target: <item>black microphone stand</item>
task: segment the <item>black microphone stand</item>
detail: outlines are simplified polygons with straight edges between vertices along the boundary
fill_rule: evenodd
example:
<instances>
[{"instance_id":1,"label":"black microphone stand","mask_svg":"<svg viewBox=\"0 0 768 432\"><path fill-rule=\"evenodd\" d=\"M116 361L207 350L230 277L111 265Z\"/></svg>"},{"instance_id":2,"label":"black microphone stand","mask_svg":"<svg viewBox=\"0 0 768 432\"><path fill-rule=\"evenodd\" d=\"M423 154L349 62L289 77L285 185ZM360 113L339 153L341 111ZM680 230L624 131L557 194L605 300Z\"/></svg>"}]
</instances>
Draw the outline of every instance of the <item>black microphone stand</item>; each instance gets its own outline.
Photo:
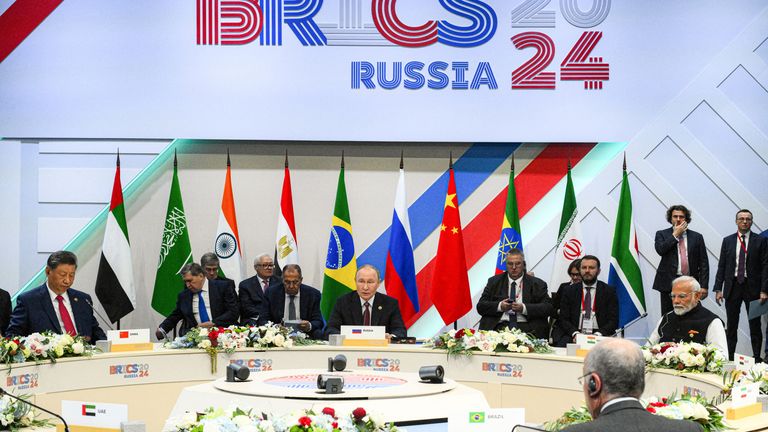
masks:
<instances>
[{"instance_id":1,"label":"black microphone stand","mask_svg":"<svg viewBox=\"0 0 768 432\"><path fill-rule=\"evenodd\" d=\"M0 395L6 395L18 401L26 404L38 409L55 417L62 421L64 428L64 432L69 432L68 424L67 423L62 416L46 409L40 406L18 397L10 393L1 387L0 388Z\"/></svg>"}]
</instances>

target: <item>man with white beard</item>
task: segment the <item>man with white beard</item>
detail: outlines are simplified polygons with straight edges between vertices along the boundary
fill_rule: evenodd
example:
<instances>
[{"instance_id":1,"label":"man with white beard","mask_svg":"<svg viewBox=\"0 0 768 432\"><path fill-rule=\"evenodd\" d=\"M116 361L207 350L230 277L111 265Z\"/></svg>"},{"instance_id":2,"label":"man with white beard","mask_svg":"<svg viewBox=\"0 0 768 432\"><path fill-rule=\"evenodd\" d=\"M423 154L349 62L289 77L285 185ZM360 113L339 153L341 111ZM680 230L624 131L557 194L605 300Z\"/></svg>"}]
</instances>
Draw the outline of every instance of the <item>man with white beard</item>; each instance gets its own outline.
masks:
<instances>
[{"instance_id":1,"label":"man with white beard","mask_svg":"<svg viewBox=\"0 0 768 432\"><path fill-rule=\"evenodd\" d=\"M662 316L656 328L649 338L649 342L651 345L661 342L695 342L703 344L710 344L720 349L724 356L727 352L727 341L724 326L722 320L700 304L700 298L702 294L702 290L697 280L689 276L682 276L675 279L672 284L672 290L670 294L673 304L673 310Z\"/></svg>"}]
</instances>

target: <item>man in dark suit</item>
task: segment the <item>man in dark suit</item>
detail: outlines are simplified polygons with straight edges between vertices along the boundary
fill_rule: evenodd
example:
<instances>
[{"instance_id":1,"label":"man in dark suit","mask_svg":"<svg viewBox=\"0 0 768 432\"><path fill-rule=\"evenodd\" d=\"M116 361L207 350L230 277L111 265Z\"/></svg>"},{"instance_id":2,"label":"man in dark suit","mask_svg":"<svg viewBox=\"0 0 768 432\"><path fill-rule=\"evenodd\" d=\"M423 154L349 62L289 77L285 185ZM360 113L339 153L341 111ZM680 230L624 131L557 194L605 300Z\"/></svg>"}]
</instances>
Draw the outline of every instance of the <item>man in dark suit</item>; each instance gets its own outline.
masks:
<instances>
[{"instance_id":1,"label":"man in dark suit","mask_svg":"<svg viewBox=\"0 0 768 432\"><path fill-rule=\"evenodd\" d=\"M10 294L6 291L0 288L0 335L5 335L8 326L10 321L11 311L12 313Z\"/></svg>"},{"instance_id":2,"label":"man in dark suit","mask_svg":"<svg viewBox=\"0 0 768 432\"><path fill-rule=\"evenodd\" d=\"M156 332L157 339L163 339L181 320L182 324L179 333L183 337L191 328L198 327L208 328L215 327L226 327L237 324L238 316L238 308L237 301L234 291L226 281L208 280L202 266L196 263L190 263L181 268L181 274L187 289L179 293L175 309L160 325Z\"/></svg>"},{"instance_id":3,"label":"man in dark suit","mask_svg":"<svg viewBox=\"0 0 768 432\"><path fill-rule=\"evenodd\" d=\"M716 301L719 306L724 298L727 318L726 329L728 344L729 358L732 359L736 349L738 328L741 306L744 302L748 313L750 302L758 299L762 302L768 299L768 245L765 238L751 231L752 223L752 214L749 210L741 209L736 216L737 232L724 238L722 242L715 282L713 289L716 294ZM758 317L749 321L750 334L753 351L756 361L760 361L762 341L761 321Z\"/></svg>"},{"instance_id":4,"label":"man in dark suit","mask_svg":"<svg viewBox=\"0 0 768 432\"><path fill-rule=\"evenodd\" d=\"M498 330L517 327L524 332L533 334L536 338L547 339L549 331L548 318L553 309L547 288L546 282L526 273L526 266L523 252L519 249L510 249L506 257L507 272L489 278L486 286L476 306L476 310L482 316L479 325L479 330Z\"/></svg>"},{"instance_id":5,"label":"man in dark suit","mask_svg":"<svg viewBox=\"0 0 768 432\"><path fill-rule=\"evenodd\" d=\"M235 290L235 283L233 279L227 278L219 275L220 262L218 256L212 252L207 252L201 257L200 264L203 269L208 280L213 280L224 281L231 288L234 293Z\"/></svg>"},{"instance_id":6,"label":"man in dark suit","mask_svg":"<svg viewBox=\"0 0 768 432\"><path fill-rule=\"evenodd\" d=\"M655 238L655 250L661 257L652 288L660 293L661 311L663 315L673 310L672 302L669 296L673 280L680 276L693 276L698 282L702 289L701 293L702 299L706 298L709 278L709 262L703 236L697 232L687 229L691 219L691 211L682 205L673 205L667 210L666 219L672 226L666 229L657 231Z\"/></svg>"},{"instance_id":7,"label":"man in dark suit","mask_svg":"<svg viewBox=\"0 0 768 432\"><path fill-rule=\"evenodd\" d=\"M99 326L94 316L91 298L89 295L71 288L74 281L77 268L77 258L74 253L67 251L56 251L49 256L45 270L47 278L46 283L20 295L17 299L17 304L11 316L10 324L6 332L7 336L26 336L32 333L47 331L83 336L87 340L91 342L106 339L106 335Z\"/></svg>"},{"instance_id":8,"label":"man in dark suit","mask_svg":"<svg viewBox=\"0 0 768 432\"><path fill-rule=\"evenodd\" d=\"M274 276L274 265L272 257L268 254L263 254L254 259L254 268L256 271L256 275L250 278L243 280L239 285L240 320L243 325L256 325L257 323L264 295L269 287L279 283L280 279Z\"/></svg>"},{"instance_id":9,"label":"man in dark suit","mask_svg":"<svg viewBox=\"0 0 768 432\"><path fill-rule=\"evenodd\" d=\"M300 321L298 326L301 331L308 334L311 338L322 339L324 323L320 309L321 294L318 290L302 283L301 267L296 264L288 264L282 269L282 282L268 289L264 299L258 321L259 326L268 322L281 323L288 321Z\"/></svg>"},{"instance_id":10,"label":"man in dark suit","mask_svg":"<svg viewBox=\"0 0 768 432\"><path fill-rule=\"evenodd\" d=\"M574 341L577 333L595 334L606 336L613 336L618 326L618 300L615 288L597 279L600 272L600 262L598 258L592 255L586 255L581 259L580 270L582 282L565 287L561 298L559 319L552 335L554 346L563 347Z\"/></svg>"},{"instance_id":11,"label":"man in dark suit","mask_svg":"<svg viewBox=\"0 0 768 432\"><path fill-rule=\"evenodd\" d=\"M584 374L578 380L582 384L586 405L594 421L566 427L562 432L624 432L630 430L634 432L698 432L702 430L699 424L685 420L673 420L648 412L639 401L645 386L645 363L642 352L636 343L622 339L608 339L600 342L588 353L583 366Z\"/></svg>"},{"instance_id":12,"label":"man in dark suit","mask_svg":"<svg viewBox=\"0 0 768 432\"><path fill-rule=\"evenodd\" d=\"M341 325L362 325L385 326L388 340L393 335L399 338L406 337L406 329L402 318L397 299L377 291L381 281L379 270L368 263L359 267L355 277L356 285L356 291L345 294L337 299L328 322L326 330L326 336L340 333Z\"/></svg>"}]
</instances>

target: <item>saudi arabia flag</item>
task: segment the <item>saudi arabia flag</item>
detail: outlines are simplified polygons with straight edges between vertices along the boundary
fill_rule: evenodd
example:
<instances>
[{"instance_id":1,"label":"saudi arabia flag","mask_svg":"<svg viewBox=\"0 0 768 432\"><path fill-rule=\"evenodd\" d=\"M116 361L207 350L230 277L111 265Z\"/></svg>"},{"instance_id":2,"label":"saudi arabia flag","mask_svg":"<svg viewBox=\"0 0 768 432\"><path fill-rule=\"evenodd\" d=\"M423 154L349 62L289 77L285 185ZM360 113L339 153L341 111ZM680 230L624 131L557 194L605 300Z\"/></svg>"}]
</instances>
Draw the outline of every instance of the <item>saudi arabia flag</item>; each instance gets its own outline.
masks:
<instances>
[{"instance_id":1,"label":"saudi arabia flag","mask_svg":"<svg viewBox=\"0 0 768 432\"><path fill-rule=\"evenodd\" d=\"M132 262L120 176L120 161L118 153L116 165L116 170L110 204L110 210L107 216L104 238L95 288L96 295L112 323L116 322L126 315L134 310L136 301Z\"/></svg>"},{"instance_id":2,"label":"saudi arabia flag","mask_svg":"<svg viewBox=\"0 0 768 432\"><path fill-rule=\"evenodd\" d=\"M631 194L627 174L625 161L621 191L617 214L612 247L611 259L608 283L616 288L619 304L619 326L622 327L645 312L645 303L642 276L639 266L639 258L637 238L634 226Z\"/></svg>"},{"instance_id":3,"label":"saudi arabia flag","mask_svg":"<svg viewBox=\"0 0 768 432\"><path fill-rule=\"evenodd\" d=\"M158 264L152 299L152 308L164 316L168 316L175 308L176 299L180 291L185 288L179 273L184 265L193 261L192 252L177 171L177 160L175 155L172 181L161 244Z\"/></svg>"},{"instance_id":4,"label":"saudi arabia flag","mask_svg":"<svg viewBox=\"0 0 768 432\"><path fill-rule=\"evenodd\" d=\"M324 274L321 302L321 311L325 319L329 318L337 298L356 289L355 276L357 269L355 252L344 178L344 163L342 155L342 161L338 184L331 230L327 254L326 266Z\"/></svg>"},{"instance_id":5,"label":"saudi arabia flag","mask_svg":"<svg viewBox=\"0 0 768 432\"><path fill-rule=\"evenodd\" d=\"M556 292L560 284L570 280L567 272L569 264L574 260L584 256L583 241L581 230L580 223L577 217L578 213L574 188L571 173L570 163L567 173L567 180L563 208L562 212L553 268L550 281L549 288L550 292Z\"/></svg>"},{"instance_id":6,"label":"saudi arabia flag","mask_svg":"<svg viewBox=\"0 0 768 432\"><path fill-rule=\"evenodd\" d=\"M220 262L220 272L228 278L233 280L236 287L243 278L242 253L240 246L241 244L239 238L234 201L231 180L231 167L229 153L227 156L227 166L225 182L221 208L215 240L214 246L214 250Z\"/></svg>"}]
</instances>

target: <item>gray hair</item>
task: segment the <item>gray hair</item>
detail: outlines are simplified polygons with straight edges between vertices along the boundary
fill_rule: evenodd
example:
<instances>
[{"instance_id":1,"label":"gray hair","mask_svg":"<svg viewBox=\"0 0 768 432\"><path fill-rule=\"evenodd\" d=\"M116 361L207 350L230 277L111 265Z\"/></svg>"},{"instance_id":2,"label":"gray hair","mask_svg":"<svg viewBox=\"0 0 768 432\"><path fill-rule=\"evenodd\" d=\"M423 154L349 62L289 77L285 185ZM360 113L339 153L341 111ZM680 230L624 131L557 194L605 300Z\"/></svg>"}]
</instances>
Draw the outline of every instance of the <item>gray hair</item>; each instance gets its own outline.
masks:
<instances>
[{"instance_id":1,"label":"gray hair","mask_svg":"<svg viewBox=\"0 0 768 432\"><path fill-rule=\"evenodd\" d=\"M195 276L203 275L204 271L201 265L193 262L194 263L189 263L184 265L180 270L179 274L183 276L189 273Z\"/></svg>"},{"instance_id":2,"label":"gray hair","mask_svg":"<svg viewBox=\"0 0 768 432\"><path fill-rule=\"evenodd\" d=\"M292 271L296 271L300 277L303 277L301 267L297 264L287 264L283 267L282 272L284 278L286 272Z\"/></svg>"},{"instance_id":3,"label":"gray hair","mask_svg":"<svg viewBox=\"0 0 768 432\"><path fill-rule=\"evenodd\" d=\"M378 268L371 264L365 264L357 268L357 272L356 270L355 279L360 270L365 269L371 269L375 271L377 276L377 280L379 281L383 280L381 278L380 272Z\"/></svg>"},{"instance_id":4,"label":"gray hair","mask_svg":"<svg viewBox=\"0 0 768 432\"><path fill-rule=\"evenodd\" d=\"M686 283L690 283L693 292L699 292L701 289L699 282L694 278L690 276L680 276L673 280L672 287L677 286L675 285Z\"/></svg>"},{"instance_id":5,"label":"gray hair","mask_svg":"<svg viewBox=\"0 0 768 432\"><path fill-rule=\"evenodd\" d=\"M525 260L525 256L522 250L518 248L512 248L510 249L509 249L506 255L507 257L517 255L521 257L523 261Z\"/></svg>"},{"instance_id":6,"label":"gray hair","mask_svg":"<svg viewBox=\"0 0 768 432\"><path fill-rule=\"evenodd\" d=\"M211 252L210 252L203 254L200 260L200 265L204 267L214 264L218 266L219 264L219 259L218 257L215 253Z\"/></svg>"},{"instance_id":7,"label":"gray hair","mask_svg":"<svg viewBox=\"0 0 768 432\"><path fill-rule=\"evenodd\" d=\"M641 349L636 343L622 339L607 339L602 341L589 351L584 363L584 369L599 376L602 381L602 390L607 395L615 397L633 397L638 398L642 395L645 385L645 362Z\"/></svg>"},{"instance_id":8,"label":"gray hair","mask_svg":"<svg viewBox=\"0 0 768 432\"><path fill-rule=\"evenodd\" d=\"M260 263L261 259L266 257L267 258L272 259L272 257L270 254L266 253L263 253L255 257L254 261L254 265L258 265Z\"/></svg>"}]
</instances>

